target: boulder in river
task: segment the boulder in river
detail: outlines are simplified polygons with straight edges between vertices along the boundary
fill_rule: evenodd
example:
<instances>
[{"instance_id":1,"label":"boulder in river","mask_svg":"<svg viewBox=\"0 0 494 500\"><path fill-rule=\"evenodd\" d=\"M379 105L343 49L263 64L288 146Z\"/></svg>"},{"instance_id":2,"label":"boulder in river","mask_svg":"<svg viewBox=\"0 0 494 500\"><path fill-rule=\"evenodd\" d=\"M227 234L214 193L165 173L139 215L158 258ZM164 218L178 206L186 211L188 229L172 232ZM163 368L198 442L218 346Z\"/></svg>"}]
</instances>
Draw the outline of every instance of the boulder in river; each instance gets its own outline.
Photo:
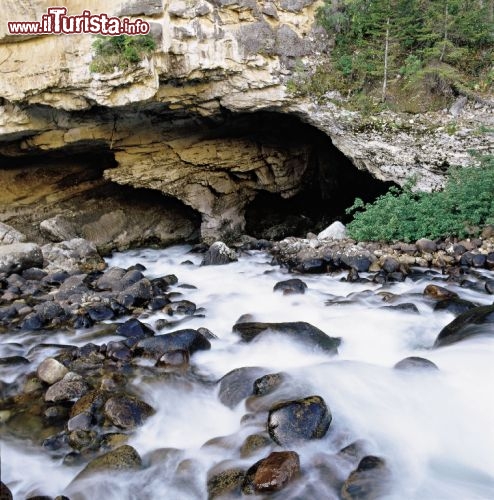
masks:
<instances>
[{"instance_id":1,"label":"boulder in river","mask_svg":"<svg viewBox=\"0 0 494 500\"><path fill-rule=\"evenodd\" d=\"M291 401L285 401L277 404L270 409L268 417L268 431L271 438L278 444L282 446L301 441L323 438L328 430L332 419L332 415L325 402L320 396L311 396L302 399Z\"/></svg>"},{"instance_id":2,"label":"boulder in river","mask_svg":"<svg viewBox=\"0 0 494 500\"><path fill-rule=\"evenodd\" d=\"M219 382L219 391L218 396L221 402L226 406L233 408L248 396L252 395L254 382L266 373L266 369L258 367L243 367L232 370L222 377Z\"/></svg>"},{"instance_id":3,"label":"boulder in river","mask_svg":"<svg viewBox=\"0 0 494 500\"><path fill-rule=\"evenodd\" d=\"M38 377L43 381L51 385L59 381L68 373L68 369L60 362L53 358L47 358L38 366L37 373Z\"/></svg>"},{"instance_id":4,"label":"boulder in river","mask_svg":"<svg viewBox=\"0 0 494 500\"><path fill-rule=\"evenodd\" d=\"M244 469L236 467L228 468L225 470L216 470L219 468L214 466L213 470L208 472L207 488L208 494L208 500L212 500L218 498L229 498L228 494L235 497L240 496L242 490L240 490L245 473Z\"/></svg>"},{"instance_id":5,"label":"boulder in river","mask_svg":"<svg viewBox=\"0 0 494 500\"><path fill-rule=\"evenodd\" d=\"M104 406L104 413L107 419L115 426L126 429L131 429L142 424L146 418L155 412L151 406L135 397L123 394L114 396L108 399Z\"/></svg>"},{"instance_id":6,"label":"boulder in river","mask_svg":"<svg viewBox=\"0 0 494 500\"><path fill-rule=\"evenodd\" d=\"M278 282L274 285L273 291L282 291L283 295L300 294L304 294L307 288L306 283L301 280L297 278L293 278L295 279L290 279Z\"/></svg>"},{"instance_id":7,"label":"boulder in river","mask_svg":"<svg viewBox=\"0 0 494 500\"><path fill-rule=\"evenodd\" d=\"M359 463L358 467L349 476L345 482L341 490L341 498L344 500L366 500L377 499L385 496L389 489L390 473L385 461L382 458L374 456L365 456Z\"/></svg>"},{"instance_id":8,"label":"boulder in river","mask_svg":"<svg viewBox=\"0 0 494 500\"><path fill-rule=\"evenodd\" d=\"M95 473L113 471L122 471L139 469L142 464L141 458L135 449L128 445L123 445L116 449L108 452L92 460L76 477L74 481L87 477Z\"/></svg>"},{"instance_id":9,"label":"boulder in river","mask_svg":"<svg viewBox=\"0 0 494 500\"><path fill-rule=\"evenodd\" d=\"M141 322L135 318L131 318L123 323L119 324L115 332L116 335L118 335L129 338L129 337L141 339L142 338L152 336L154 335L154 331L147 325Z\"/></svg>"},{"instance_id":10,"label":"boulder in river","mask_svg":"<svg viewBox=\"0 0 494 500\"><path fill-rule=\"evenodd\" d=\"M242 486L242 492L245 494L256 494L269 493L281 490L285 487L287 483L298 476L300 472L300 460L298 454L293 451L284 451L280 452L273 452L267 457L260 460L247 470Z\"/></svg>"},{"instance_id":11,"label":"boulder in river","mask_svg":"<svg viewBox=\"0 0 494 500\"><path fill-rule=\"evenodd\" d=\"M243 341L248 342L267 334L273 334L282 336L302 343L311 347L315 347L332 354L337 354L337 349L342 339L329 336L321 330L306 322L263 323L259 322L244 322L235 324L233 328L233 332L238 333Z\"/></svg>"},{"instance_id":12,"label":"boulder in river","mask_svg":"<svg viewBox=\"0 0 494 500\"><path fill-rule=\"evenodd\" d=\"M179 350L186 350L191 354L199 350L209 350L212 346L206 337L196 330L190 329L185 329L158 336L143 338L133 346L134 355L154 358L157 360L167 352Z\"/></svg>"},{"instance_id":13,"label":"boulder in river","mask_svg":"<svg viewBox=\"0 0 494 500\"><path fill-rule=\"evenodd\" d=\"M436 364L429 360L421 357L412 356L403 359L394 365L394 369L411 371L414 370L439 370Z\"/></svg>"},{"instance_id":14,"label":"boulder in river","mask_svg":"<svg viewBox=\"0 0 494 500\"><path fill-rule=\"evenodd\" d=\"M224 265L232 262L237 261L237 256L235 251L231 249L223 242L217 241L211 245L209 249L205 253L203 259L201 263L202 266L211 265Z\"/></svg>"},{"instance_id":15,"label":"boulder in river","mask_svg":"<svg viewBox=\"0 0 494 500\"><path fill-rule=\"evenodd\" d=\"M60 380L49 387L45 394L45 401L49 402L68 401L80 398L82 396L89 391L89 385L83 380L81 376L73 372L69 372Z\"/></svg>"},{"instance_id":16,"label":"boulder in river","mask_svg":"<svg viewBox=\"0 0 494 500\"><path fill-rule=\"evenodd\" d=\"M435 341L434 347L443 347L471 337L477 335L494 333L494 304L487 306L481 306L473 308L461 314L442 329Z\"/></svg>"},{"instance_id":17,"label":"boulder in river","mask_svg":"<svg viewBox=\"0 0 494 500\"><path fill-rule=\"evenodd\" d=\"M454 298L458 298L458 294L444 287L437 285L433 284L429 284L424 288L423 294L428 297L438 300L441 300Z\"/></svg>"}]
</instances>

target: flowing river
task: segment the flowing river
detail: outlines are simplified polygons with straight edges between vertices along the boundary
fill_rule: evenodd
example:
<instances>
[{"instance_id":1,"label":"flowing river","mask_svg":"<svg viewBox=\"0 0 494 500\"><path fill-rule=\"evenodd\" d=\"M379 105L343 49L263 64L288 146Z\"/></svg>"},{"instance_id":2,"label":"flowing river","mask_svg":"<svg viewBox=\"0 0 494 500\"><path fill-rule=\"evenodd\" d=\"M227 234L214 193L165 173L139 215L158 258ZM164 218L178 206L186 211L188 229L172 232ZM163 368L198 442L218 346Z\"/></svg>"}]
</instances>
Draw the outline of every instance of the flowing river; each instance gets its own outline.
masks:
<instances>
[{"instance_id":1,"label":"flowing river","mask_svg":"<svg viewBox=\"0 0 494 500\"><path fill-rule=\"evenodd\" d=\"M381 497L389 499L452 500L494 499L494 335L480 336L442 348L431 349L440 329L455 318L450 312L434 312L431 301L422 292L431 279L440 284L445 277L430 271L388 286L371 282L351 283L341 280L346 274L298 276L309 286L304 295L286 295L272 290L276 283L294 276L270 264L271 256L260 251L242 255L238 261L224 266L199 266L201 255L188 253L190 247L178 246L163 250L139 250L115 254L107 264L125 268L141 262L148 278L175 274L180 281L171 288L204 310L175 329L206 327L219 338L212 340L212 349L195 353L191 358L192 369L201 379L216 381L234 368L261 367L268 373L286 372L290 379L283 395L298 397L321 395L332 413L332 423L326 437L290 447L300 455L301 478L274 497L332 499L339 496L315 465L323 457L331 457L355 440L364 440L367 453L384 458L391 471L391 489ZM248 435L264 431L265 418L241 419L249 411L244 400L231 410L219 401L217 384L195 384L187 379L173 383L149 381L144 376L134 381L134 390L157 411L131 434L129 442L143 458L162 448L177 448L141 470L80 480L65 490L84 465L65 466L60 458L26 442L5 437L2 444L1 480L10 487L16 500L37 494L56 496L64 492L72 499L207 499L207 473L215 465L227 460L246 469L269 453L264 448L247 458L240 458L239 447ZM242 314L251 314L256 321L271 322L306 321L333 337L342 337L338 355L332 356L280 336L265 336L251 343L241 343L231 328ZM48 353L27 352L37 343L36 335L5 334L1 337L6 345L12 342L23 344L18 353L29 358L35 367ZM440 370L394 370L393 365L409 356L421 356L435 363ZM81 346L90 341L101 343L117 338L110 336L91 340L82 329L76 336L55 333L49 341ZM447 283L448 288L476 304L492 304L492 295ZM392 308L383 309L384 290L399 296L393 304L414 302L420 314ZM164 312L148 312L142 320L153 327L160 318L170 319ZM342 463L334 468L345 479L354 467ZM21 366L1 377L8 381L26 369ZM220 436L230 436L224 440L203 444ZM2 356L11 353L3 346Z\"/></svg>"}]
</instances>

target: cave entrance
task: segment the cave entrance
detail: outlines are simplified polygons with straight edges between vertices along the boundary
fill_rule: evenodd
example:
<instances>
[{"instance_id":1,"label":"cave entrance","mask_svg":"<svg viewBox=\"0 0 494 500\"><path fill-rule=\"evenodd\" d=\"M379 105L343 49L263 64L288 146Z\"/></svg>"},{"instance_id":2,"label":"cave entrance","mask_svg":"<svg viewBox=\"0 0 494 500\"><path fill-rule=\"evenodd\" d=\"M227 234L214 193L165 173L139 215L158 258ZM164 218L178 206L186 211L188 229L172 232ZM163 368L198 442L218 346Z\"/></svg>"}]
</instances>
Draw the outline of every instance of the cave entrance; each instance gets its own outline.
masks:
<instances>
[{"instance_id":1,"label":"cave entrance","mask_svg":"<svg viewBox=\"0 0 494 500\"><path fill-rule=\"evenodd\" d=\"M105 254L115 250L146 246L164 246L176 243L195 242L199 238L200 214L179 200L152 189L140 188L117 184L103 177L105 170L117 167L114 153L108 145L95 142L86 142L51 151L37 151L21 156L0 155L0 221L10 224L25 234L29 241L44 242L81 237L94 242L100 251ZM48 233L40 227L41 221L57 218L57 230Z\"/></svg>"},{"instance_id":2,"label":"cave entrance","mask_svg":"<svg viewBox=\"0 0 494 500\"><path fill-rule=\"evenodd\" d=\"M340 151L334 146L330 138L314 127L304 123L295 117L272 113L261 113L278 131L277 135L282 144L301 142L310 144L310 154L306 171L303 176L299 191L293 196L285 198L282 194L259 191L255 197L246 208L246 233L255 237L278 240L288 236L306 237L307 232L318 233L334 221L348 222L350 218L345 212L358 196L365 202L370 202L386 192L395 183L382 181L374 177L368 172L360 170Z\"/></svg>"}]
</instances>

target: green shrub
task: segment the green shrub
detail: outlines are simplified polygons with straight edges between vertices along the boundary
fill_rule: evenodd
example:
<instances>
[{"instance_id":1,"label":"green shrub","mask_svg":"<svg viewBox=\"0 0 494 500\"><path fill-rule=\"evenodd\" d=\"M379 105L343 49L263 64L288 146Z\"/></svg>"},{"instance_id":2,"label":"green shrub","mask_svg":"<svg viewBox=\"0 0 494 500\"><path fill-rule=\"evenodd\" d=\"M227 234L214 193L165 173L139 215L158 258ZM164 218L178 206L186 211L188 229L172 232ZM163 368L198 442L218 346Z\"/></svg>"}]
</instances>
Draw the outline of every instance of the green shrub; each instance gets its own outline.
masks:
<instances>
[{"instance_id":1,"label":"green shrub","mask_svg":"<svg viewBox=\"0 0 494 500\"><path fill-rule=\"evenodd\" d=\"M358 198L346 213L354 213L354 218L348 225L348 232L352 238L363 241L414 241L420 238L436 238L450 236L464 237L477 234L482 226L494 222L494 156L485 156L480 159L480 166L453 168L449 172L445 187L442 191L429 193L423 192L413 192L411 182L402 189L392 188L385 194L372 203L365 204Z\"/></svg>"},{"instance_id":2,"label":"green shrub","mask_svg":"<svg viewBox=\"0 0 494 500\"><path fill-rule=\"evenodd\" d=\"M115 67L124 70L138 63L148 54L152 53L156 49L156 44L153 38L149 35L130 36L128 35L118 35L120 36L97 37L93 44L95 55L90 66L90 71L96 73L106 73L113 72Z\"/></svg>"}]
</instances>

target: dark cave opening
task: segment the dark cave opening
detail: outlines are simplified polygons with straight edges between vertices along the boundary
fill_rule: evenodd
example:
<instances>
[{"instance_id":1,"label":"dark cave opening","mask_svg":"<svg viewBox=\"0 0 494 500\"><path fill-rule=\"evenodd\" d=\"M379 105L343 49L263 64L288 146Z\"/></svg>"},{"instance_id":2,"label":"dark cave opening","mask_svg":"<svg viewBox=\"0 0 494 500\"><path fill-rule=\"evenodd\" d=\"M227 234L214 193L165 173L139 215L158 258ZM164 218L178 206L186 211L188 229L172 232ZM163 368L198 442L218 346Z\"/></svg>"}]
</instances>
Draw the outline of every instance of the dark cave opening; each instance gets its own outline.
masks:
<instances>
[{"instance_id":1,"label":"dark cave opening","mask_svg":"<svg viewBox=\"0 0 494 500\"><path fill-rule=\"evenodd\" d=\"M246 233L258 238L279 239L289 236L305 237L308 232L319 232L336 220L346 223L351 219L344 211L354 203L357 197L368 203L387 192L394 183L379 180L366 171L359 170L345 155L334 146L330 138L314 127L303 123L296 117L267 113L269 119L278 123L276 135L283 145L297 141L310 142L311 150L308 167L303 177L301 189L294 196L286 198L280 194L260 191L246 209Z\"/></svg>"},{"instance_id":2,"label":"dark cave opening","mask_svg":"<svg viewBox=\"0 0 494 500\"><path fill-rule=\"evenodd\" d=\"M276 112L233 113L225 110L221 115L202 117L191 114L174 123L171 116L157 109L149 110L142 122L134 109L121 110L121 120L128 119L133 128L141 123L143 131L161 127L168 135L172 129L174 137L195 137L197 141L225 142L225 149L239 147L238 159L251 158L256 166L250 169L223 161L223 165L215 166L197 164L197 168L213 173L222 169L236 185L234 189L239 197L239 213L242 218L245 206L245 228L240 224L233 228L226 224L224 234L216 233L225 239L227 234L245 233L258 238L281 239L287 236L304 236L309 232L319 232L335 220L348 221L345 211L358 196L367 202L386 192L393 183L380 181L367 172L357 169L347 157L334 146L330 138L315 127L301 121L297 116ZM153 227L160 223L160 230L148 229L146 238L134 238L142 244L188 241L196 238L204 218L197 208L201 203L184 202L180 194L166 195L158 190L121 185L104 178L104 171L118 167L114 151L106 140L84 140L59 149L44 151L22 151L17 143L5 144L0 155L0 220L20 222L27 233L34 238L40 221L61 213L76 211L74 219L81 230L79 234L99 239L96 229L101 227L110 233L113 228L100 225L106 213L123 212L121 230L125 232L125 224L136 226L147 219ZM211 179L207 179L220 208L214 216L220 218L232 208L230 204L222 211L221 191L214 192ZM296 184L281 185L284 176L296 179ZM169 224L162 224L159 218L170 220ZM261 163L271 156L266 168ZM233 138L246 140L240 142L228 141ZM276 176L269 169L278 169ZM15 156L9 156L9 151L15 151ZM166 230L174 236L166 237Z\"/></svg>"}]
</instances>

